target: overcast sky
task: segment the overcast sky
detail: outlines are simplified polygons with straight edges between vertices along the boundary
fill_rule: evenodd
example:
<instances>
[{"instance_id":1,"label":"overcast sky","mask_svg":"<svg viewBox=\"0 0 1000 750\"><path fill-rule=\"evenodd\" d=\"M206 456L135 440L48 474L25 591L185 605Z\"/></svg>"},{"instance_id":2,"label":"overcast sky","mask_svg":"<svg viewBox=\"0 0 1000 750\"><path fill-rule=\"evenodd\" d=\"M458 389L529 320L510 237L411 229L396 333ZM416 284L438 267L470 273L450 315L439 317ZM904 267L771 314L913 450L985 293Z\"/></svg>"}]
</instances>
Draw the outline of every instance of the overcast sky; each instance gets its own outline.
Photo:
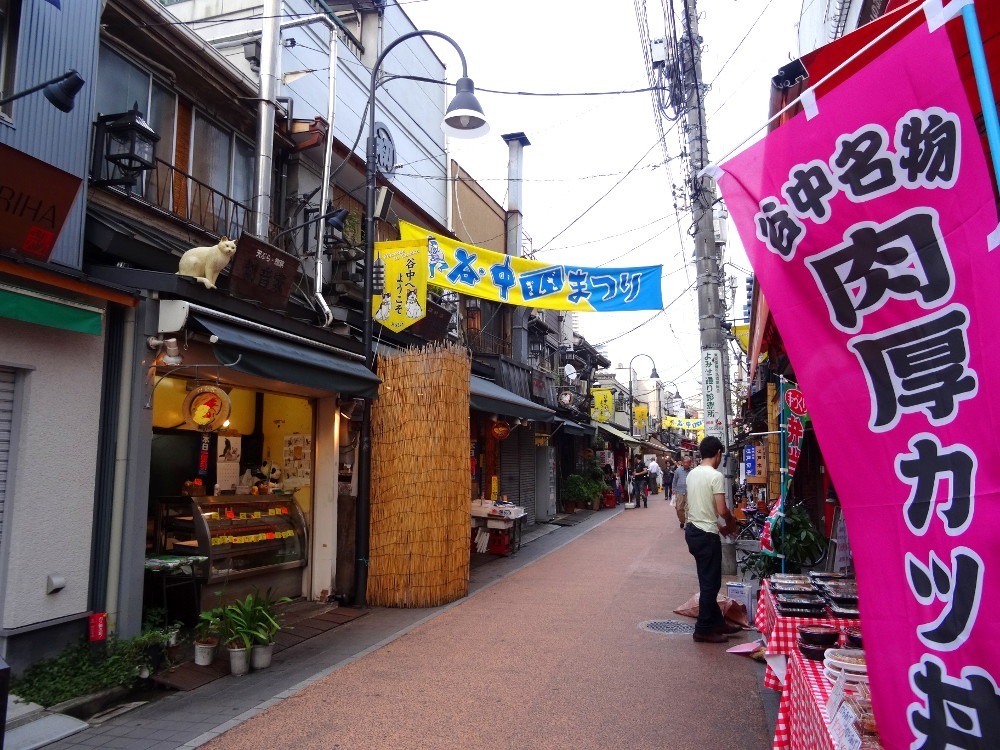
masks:
<instances>
[{"instance_id":1,"label":"overcast sky","mask_svg":"<svg viewBox=\"0 0 1000 750\"><path fill-rule=\"evenodd\" d=\"M492 128L482 140L452 141L453 156L506 208L507 148L500 135L523 131L532 144L524 150L523 225L539 260L608 267L662 264L664 312L579 314L579 329L593 345L603 345L614 367L642 353L652 356L662 379L676 382L685 398L700 393L698 317L689 212L674 210L674 190L684 191L677 155L681 128L663 119L669 161L659 144L653 103L649 92L580 96L574 94L632 91L648 87L642 39L663 37L663 3L622 0L506 0L497 4L464 0L404 0L400 3L418 28L439 31L453 37L466 55L469 72ZM704 38L703 81L711 87L705 96L711 160L720 160L766 122L770 76L798 54L796 31L802 0L700 0L699 34ZM741 317L749 265L731 226L726 272L737 280L736 301L728 317ZM461 72L457 55L449 45L431 39L453 82ZM645 378L651 369L647 357L635 360L637 378ZM492 93L484 90L562 95L536 96ZM679 11L684 0L672 0Z\"/></svg>"}]
</instances>

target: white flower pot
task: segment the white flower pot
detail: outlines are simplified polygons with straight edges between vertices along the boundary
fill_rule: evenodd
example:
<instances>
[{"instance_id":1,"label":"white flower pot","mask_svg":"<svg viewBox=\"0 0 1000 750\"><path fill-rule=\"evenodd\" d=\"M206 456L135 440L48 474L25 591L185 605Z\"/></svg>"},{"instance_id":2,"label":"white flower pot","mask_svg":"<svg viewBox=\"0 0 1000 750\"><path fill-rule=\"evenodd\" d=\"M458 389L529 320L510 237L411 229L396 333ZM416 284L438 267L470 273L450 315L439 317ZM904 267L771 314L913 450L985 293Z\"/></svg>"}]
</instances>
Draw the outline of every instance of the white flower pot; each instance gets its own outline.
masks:
<instances>
[{"instance_id":1,"label":"white flower pot","mask_svg":"<svg viewBox=\"0 0 1000 750\"><path fill-rule=\"evenodd\" d=\"M248 652L246 648L228 648L230 663L230 670L232 675L239 676L247 674L250 668Z\"/></svg>"},{"instance_id":2,"label":"white flower pot","mask_svg":"<svg viewBox=\"0 0 1000 750\"><path fill-rule=\"evenodd\" d=\"M256 644L251 647L251 657L250 661L252 669L264 669L270 666L273 653L273 643L269 644Z\"/></svg>"},{"instance_id":3,"label":"white flower pot","mask_svg":"<svg viewBox=\"0 0 1000 750\"><path fill-rule=\"evenodd\" d=\"M205 666L211 665L214 660L217 646L215 643L204 643L194 642L194 660L196 665Z\"/></svg>"}]
</instances>

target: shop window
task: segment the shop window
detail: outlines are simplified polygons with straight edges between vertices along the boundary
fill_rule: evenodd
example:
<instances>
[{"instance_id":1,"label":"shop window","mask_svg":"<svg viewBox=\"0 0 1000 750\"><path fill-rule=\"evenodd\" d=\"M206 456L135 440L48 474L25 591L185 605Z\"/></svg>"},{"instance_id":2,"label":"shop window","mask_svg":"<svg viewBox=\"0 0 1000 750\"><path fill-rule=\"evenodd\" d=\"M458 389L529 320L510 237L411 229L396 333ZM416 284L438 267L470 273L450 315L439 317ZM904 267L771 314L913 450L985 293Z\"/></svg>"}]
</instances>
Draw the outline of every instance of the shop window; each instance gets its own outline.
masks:
<instances>
[{"instance_id":1,"label":"shop window","mask_svg":"<svg viewBox=\"0 0 1000 750\"><path fill-rule=\"evenodd\" d=\"M14 93L18 34L20 22L20 0L0 0L0 98ZM12 111L13 101L0 108L0 114L9 117Z\"/></svg>"}]
</instances>

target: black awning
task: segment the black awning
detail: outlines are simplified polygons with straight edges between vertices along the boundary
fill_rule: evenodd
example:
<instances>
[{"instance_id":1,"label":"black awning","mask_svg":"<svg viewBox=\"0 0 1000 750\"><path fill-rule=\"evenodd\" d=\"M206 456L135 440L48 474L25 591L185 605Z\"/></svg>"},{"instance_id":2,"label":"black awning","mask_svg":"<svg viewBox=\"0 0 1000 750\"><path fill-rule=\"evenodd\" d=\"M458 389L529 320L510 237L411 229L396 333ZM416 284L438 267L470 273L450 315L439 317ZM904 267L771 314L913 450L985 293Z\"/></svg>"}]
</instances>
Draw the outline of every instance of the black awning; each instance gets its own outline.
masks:
<instances>
[{"instance_id":1,"label":"black awning","mask_svg":"<svg viewBox=\"0 0 1000 750\"><path fill-rule=\"evenodd\" d=\"M564 432L572 435L593 437L596 433L596 428L592 425L588 426L560 417L556 417L555 421L561 425Z\"/></svg>"},{"instance_id":2,"label":"black awning","mask_svg":"<svg viewBox=\"0 0 1000 750\"><path fill-rule=\"evenodd\" d=\"M496 413L502 415L541 421L551 421L556 412L541 405L524 398L489 381L473 375L470 378L470 407L479 411Z\"/></svg>"},{"instance_id":3,"label":"black awning","mask_svg":"<svg viewBox=\"0 0 1000 750\"><path fill-rule=\"evenodd\" d=\"M205 315L192 315L193 319L207 331L219 339L213 343L213 351L220 362L232 362L238 359L232 369L251 375L363 398L377 398L380 379L360 362L350 360L320 348L298 343L261 331L246 328Z\"/></svg>"}]
</instances>

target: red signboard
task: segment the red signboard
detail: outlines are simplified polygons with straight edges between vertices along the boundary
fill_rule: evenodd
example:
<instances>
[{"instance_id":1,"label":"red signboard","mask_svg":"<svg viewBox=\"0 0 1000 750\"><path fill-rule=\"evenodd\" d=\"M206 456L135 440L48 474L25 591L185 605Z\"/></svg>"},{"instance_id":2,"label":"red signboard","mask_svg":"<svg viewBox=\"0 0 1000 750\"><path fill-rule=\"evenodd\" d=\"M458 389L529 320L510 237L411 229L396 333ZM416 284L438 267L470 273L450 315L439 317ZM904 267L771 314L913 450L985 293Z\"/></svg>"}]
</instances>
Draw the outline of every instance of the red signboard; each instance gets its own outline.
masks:
<instances>
[{"instance_id":1,"label":"red signboard","mask_svg":"<svg viewBox=\"0 0 1000 750\"><path fill-rule=\"evenodd\" d=\"M107 636L107 613L103 612L93 613L89 616L89 640L93 642L106 640Z\"/></svg>"},{"instance_id":2,"label":"red signboard","mask_svg":"<svg viewBox=\"0 0 1000 750\"><path fill-rule=\"evenodd\" d=\"M0 249L12 249L28 257L44 262L48 260L81 184L82 180L13 148L0 143Z\"/></svg>"}]
</instances>

